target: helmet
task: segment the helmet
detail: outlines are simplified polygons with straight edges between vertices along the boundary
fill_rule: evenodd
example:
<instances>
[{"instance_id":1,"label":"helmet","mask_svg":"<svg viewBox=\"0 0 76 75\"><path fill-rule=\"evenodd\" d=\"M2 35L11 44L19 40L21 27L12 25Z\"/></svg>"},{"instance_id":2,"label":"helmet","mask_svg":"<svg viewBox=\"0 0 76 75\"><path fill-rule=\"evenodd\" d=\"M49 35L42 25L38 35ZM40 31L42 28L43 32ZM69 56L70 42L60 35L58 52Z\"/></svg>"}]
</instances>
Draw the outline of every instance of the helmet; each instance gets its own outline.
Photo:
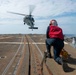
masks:
<instances>
[{"instance_id":1,"label":"helmet","mask_svg":"<svg viewBox=\"0 0 76 75\"><path fill-rule=\"evenodd\" d=\"M58 26L57 21L53 19L53 20L50 21L50 25Z\"/></svg>"}]
</instances>

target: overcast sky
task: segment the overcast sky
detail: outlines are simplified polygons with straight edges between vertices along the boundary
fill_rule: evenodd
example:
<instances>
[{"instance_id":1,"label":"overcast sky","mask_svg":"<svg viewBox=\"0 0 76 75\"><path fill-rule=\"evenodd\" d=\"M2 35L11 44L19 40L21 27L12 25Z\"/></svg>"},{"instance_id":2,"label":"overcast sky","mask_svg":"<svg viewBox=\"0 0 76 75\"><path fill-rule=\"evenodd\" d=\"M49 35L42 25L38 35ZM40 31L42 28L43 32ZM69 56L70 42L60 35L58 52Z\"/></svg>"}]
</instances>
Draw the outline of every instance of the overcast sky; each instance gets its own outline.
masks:
<instances>
[{"instance_id":1,"label":"overcast sky","mask_svg":"<svg viewBox=\"0 0 76 75\"><path fill-rule=\"evenodd\" d=\"M63 29L63 33L66 34L76 34L76 0L0 0L0 34L9 34L24 33L22 34L34 33L45 34L46 32L47 27L49 24L50 20L55 19L57 20L59 26ZM9 11L16 12L18 13L29 14L29 5L34 5L35 7L34 11L33 11L32 15L34 15L35 21L35 26L38 27L38 30L33 30L33 31L28 28L30 26L26 25L23 25L23 20L24 16L14 14L8 13L6 12Z\"/></svg>"}]
</instances>

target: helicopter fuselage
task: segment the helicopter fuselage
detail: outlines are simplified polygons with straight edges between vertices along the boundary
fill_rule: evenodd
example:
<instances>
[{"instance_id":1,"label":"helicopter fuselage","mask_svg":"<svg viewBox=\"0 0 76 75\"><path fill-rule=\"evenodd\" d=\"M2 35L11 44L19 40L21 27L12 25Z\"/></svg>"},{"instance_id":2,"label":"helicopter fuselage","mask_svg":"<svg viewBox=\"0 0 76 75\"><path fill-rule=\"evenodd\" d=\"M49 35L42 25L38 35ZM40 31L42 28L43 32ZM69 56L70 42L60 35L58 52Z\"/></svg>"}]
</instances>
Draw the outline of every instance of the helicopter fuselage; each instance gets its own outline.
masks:
<instances>
[{"instance_id":1,"label":"helicopter fuselage","mask_svg":"<svg viewBox=\"0 0 76 75\"><path fill-rule=\"evenodd\" d=\"M24 24L26 24L32 27L34 26L34 18L31 16L27 16L29 15L25 16L23 20Z\"/></svg>"}]
</instances>

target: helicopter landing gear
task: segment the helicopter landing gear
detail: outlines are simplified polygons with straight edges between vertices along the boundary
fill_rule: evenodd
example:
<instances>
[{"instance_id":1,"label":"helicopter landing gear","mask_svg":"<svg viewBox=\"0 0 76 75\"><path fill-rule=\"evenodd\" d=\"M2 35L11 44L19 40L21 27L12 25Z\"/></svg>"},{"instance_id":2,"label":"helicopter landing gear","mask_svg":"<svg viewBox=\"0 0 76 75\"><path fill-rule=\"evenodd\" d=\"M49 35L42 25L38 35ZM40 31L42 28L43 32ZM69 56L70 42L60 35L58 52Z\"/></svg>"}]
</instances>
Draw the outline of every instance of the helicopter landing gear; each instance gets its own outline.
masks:
<instances>
[{"instance_id":1,"label":"helicopter landing gear","mask_svg":"<svg viewBox=\"0 0 76 75\"><path fill-rule=\"evenodd\" d=\"M25 21L24 24L25 26Z\"/></svg>"}]
</instances>

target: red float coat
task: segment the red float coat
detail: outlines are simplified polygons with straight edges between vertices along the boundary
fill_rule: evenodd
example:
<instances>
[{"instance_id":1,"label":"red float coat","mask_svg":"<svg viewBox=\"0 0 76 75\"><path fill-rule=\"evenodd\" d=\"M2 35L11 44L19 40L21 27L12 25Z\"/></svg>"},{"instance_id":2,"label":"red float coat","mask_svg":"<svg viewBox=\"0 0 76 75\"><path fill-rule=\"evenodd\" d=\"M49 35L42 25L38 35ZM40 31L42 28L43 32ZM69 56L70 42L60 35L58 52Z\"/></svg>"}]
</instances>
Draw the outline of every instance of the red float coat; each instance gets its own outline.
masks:
<instances>
[{"instance_id":1,"label":"red float coat","mask_svg":"<svg viewBox=\"0 0 76 75\"><path fill-rule=\"evenodd\" d=\"M49 28L49 33L48 34L50 38L58 38L64 40L64 36L61 28L57 26L54 26L50 25Z\"/></svg>"}]
</instances>

